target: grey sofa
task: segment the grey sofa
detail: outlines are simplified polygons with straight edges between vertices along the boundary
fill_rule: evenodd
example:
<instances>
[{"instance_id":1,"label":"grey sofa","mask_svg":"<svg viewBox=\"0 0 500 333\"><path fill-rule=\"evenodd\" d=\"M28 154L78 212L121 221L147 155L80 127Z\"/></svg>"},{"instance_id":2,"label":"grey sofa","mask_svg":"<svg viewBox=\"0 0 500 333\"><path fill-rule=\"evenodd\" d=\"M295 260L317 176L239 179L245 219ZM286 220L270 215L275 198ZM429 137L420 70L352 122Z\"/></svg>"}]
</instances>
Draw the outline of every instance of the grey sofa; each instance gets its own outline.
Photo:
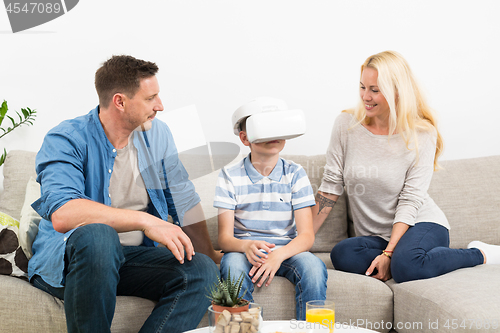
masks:
<instances>
[{"instance_id":1,"label":"grey sofa","mask_svg":"<svg viewBox=\"0 0 500 333\"><path fill-rule=\"evenodd\" d=\"M398 284L391 280L385 283L372 278L334 270L328 256L333 245L352 234L352 225L348 222L345 197L341 197L327 220L318 233L312 251L327 264L329 275L327 297L336 303L336 322L366 327L381 332L395 331L403 332L500 332L500 265L485 265L459 270L436 278ZM435 173L429 191L431 196L447 215L451 225L451 248L466 247L469 241L477 239L500 246L500 156L479 158L442 162L443 169ZM65 324L63 302L33 287L29 283L17 278L0 275L0 332L65 332ZM18 219L24 200L25 189L29 178L35 176L34 165L35 152L10 151L4 166L4 189L0 198L0 210ZM264 320L289 320L295 317L294 286L284 278L276 277L270 286L256 291L254 295L255 301L263 305ZM112 327L112 332L137 332L154 306L154 302L134 297L118 297L116 311ZM201 197L212 241L217 248L217 228L216 211L212 206L215 182L218 172L214 172L194 180L196 188ZM302 165L308 174L315 192L319 186L325 162L325 155L312 156L283 156ZM206 315L199 326L207 325ZM191 164L188 157L184 163Z\"/></svg>"}]
</instances>

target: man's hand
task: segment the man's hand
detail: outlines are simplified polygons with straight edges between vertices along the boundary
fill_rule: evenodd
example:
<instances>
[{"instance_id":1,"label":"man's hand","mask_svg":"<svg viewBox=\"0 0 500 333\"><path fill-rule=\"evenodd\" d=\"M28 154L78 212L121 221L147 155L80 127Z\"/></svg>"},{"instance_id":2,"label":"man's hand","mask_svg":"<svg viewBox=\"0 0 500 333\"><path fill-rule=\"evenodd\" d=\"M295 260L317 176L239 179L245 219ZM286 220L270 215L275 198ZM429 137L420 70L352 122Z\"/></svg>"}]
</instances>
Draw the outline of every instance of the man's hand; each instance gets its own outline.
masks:
<instances>
[{"instance_id":1,"label":"man's hand","mask_svg":"<svg viewBox=\"0 0 500 333\"><path fill-rule=\"evenodd\" d=\"M275 244L269 243L265 241L256 240L252 240L247 242L244 247L244 252L249 262L254 266L259 266L263 264L268 257L267 253L271 253L271 248L275 248ZM261 250L265 251L266 253L264 253Z\"/></svg>"},{"instance_id":2,"label":"man's hand","mask_svg":"<svg viewBox=\"0 0 500 333\"><path fill-rule=\"evenodd\" d=\"M175 225L157 218L152 215L148 215L151 217L151 221L145 229L143 230L145 235L152 240L165 245L173 254L178 261L182 264L184 263L184 253L186 253L187 260L192 260L192 256L195 254L193 245L191 241L181 228Z\"/></svg>"},{"instance_id":3,"label":"man's hand","mask_svg":"<svg viewBox=\"0 0 500 333\"><path fill-rule=\"evenodd\" d=\"M378 270L377 274L372 276L373 277L380 280L384 282L388 280L392 277L390 271L390 263L391 259L385 255L381 254L374 259L365 274L371 276L372 272L373 273L375 268Z\"/></svg>"},{"instance_id":4,"label":"man's hand","mask_svg":"<svg viewBox=\"0 0 500 333\"><path fill-rule=\"evenodd\" d=\"M259 266L253 266L249 273L252 278L253 283L259 281L257 285L259 288L266 281L265 287L269 286L273 279L277 271L280 267L284 259L281 258L277 252L271 252L268 256L264 263Z\"/></svg>"},{"instance_id":5,"label":"man's hand","mask_svg":"<svg viewBox=\"0 0 500 333\"><path fill-rule=\"evenodd\" d=\"M51 218L54 229L59 232L64 233L75 228L93 223L100 223L108 225L115 229L118 233L139 230L143 231L148 238L164 245L171 251L180 263L184 263L185 251L188 260L191 260L194 253L194 249L191 241L181 228L145 212L110 207L87 199L74 199L67 202L52 214Z\"/></svg>"}]
</instances>

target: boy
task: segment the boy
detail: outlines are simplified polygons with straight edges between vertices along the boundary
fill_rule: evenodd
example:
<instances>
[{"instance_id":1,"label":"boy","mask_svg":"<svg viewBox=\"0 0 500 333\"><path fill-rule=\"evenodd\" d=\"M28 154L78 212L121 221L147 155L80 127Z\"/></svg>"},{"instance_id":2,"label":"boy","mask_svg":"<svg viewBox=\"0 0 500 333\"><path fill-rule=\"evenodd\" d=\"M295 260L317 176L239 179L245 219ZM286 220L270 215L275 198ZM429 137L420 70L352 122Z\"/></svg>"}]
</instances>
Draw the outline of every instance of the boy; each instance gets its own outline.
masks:
<instances>
[{"instance_id":1,"label":"boy","mask_svg":"<svg viewBox=\"0 0 500 333\"><path fill-rule=\"evenodd\" d=\"M279 154L284 147L286 138L291 138L303 134L303 113L299 110L286 110L286 105L283 101L269 98L259 98L239 108L233 115L234 130L244 145L250 148L251 153L239 163L221 170L217 184L214 206L219 209L218 222L219 229L218 244L225 253L221 262L221 276L226 279L230 268L232 277L237 277L245 271L242 292L247 290L246 299L252 300L253 284L269 286L275 275L284 276L296 286L296 315L298 320L305 320L306 302L310 300L325 300L327 274L325 264L309 251L314 242L311 207L315 205L312 188L304 170L300 165L280 158Z\"/></svg>"}]
</instances>

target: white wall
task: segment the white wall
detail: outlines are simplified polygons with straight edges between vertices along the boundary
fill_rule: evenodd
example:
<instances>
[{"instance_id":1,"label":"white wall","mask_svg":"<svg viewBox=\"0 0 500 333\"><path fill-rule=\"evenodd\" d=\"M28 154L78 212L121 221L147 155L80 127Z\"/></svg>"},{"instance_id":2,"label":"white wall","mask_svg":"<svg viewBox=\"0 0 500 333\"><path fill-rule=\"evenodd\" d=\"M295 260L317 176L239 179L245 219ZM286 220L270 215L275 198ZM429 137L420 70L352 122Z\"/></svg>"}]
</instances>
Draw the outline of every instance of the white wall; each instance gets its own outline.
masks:
<instances>
[{"instance_id":1,"label":"white wall","mask_svg":"<svg viewBox=\"0 0 500 333\"><path fill-rule=\"evenodd\" d=\"M74 9L58 19L24 32L12 34L6 12L0 7L0 102L5 98L13 111L28 106L38 110L35 126L18 129L1 140L0 149L21 149L37 151L46 132L61 121L86 113L98 103L93 81L95 70L112 54L128 54L156 62L160 67L159 79L162 91L161 95L166 111L193 104L197 107L207 141L238 142L231 130L230 116L237 107L257 96L271 96L285 99L290 107L304 109L308 118L308 134L287 143L284 153L313 155L325 153L334 118L344 109L353 106L357 100L360 64L370 55L388 49L396 50L405 56L425 89L432 106L438 111L441 130L446 144L443 159L457 159L500 154L500 110L499 67L500 1L368 0L337 1L329 0L259 0L255 1L221 0L175 0L121 1L82 0Z\"/></svg>"}]
</instances>

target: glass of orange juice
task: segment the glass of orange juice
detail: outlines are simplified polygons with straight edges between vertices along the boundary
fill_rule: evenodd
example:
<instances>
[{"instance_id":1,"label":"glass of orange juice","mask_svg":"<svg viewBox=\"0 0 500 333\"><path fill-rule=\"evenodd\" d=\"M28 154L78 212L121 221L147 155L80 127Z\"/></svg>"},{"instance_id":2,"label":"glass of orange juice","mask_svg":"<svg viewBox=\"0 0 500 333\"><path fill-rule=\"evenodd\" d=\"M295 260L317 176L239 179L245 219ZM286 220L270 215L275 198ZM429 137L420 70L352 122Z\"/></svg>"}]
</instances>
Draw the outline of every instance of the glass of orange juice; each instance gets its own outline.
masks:
<instances>
[{"instance_id":1,"label":"glass of orange juice","mask_svg":"<svg viewBox=\"0 0 500 333\"><path fill-rule=\"evenodd\" d=\"M306 302L306 322L313 323L315 328L329 328L330 333L334 331L335 321L335 313L334 302L326 300L314 300Z\"/></svg>"}]
</instances>

